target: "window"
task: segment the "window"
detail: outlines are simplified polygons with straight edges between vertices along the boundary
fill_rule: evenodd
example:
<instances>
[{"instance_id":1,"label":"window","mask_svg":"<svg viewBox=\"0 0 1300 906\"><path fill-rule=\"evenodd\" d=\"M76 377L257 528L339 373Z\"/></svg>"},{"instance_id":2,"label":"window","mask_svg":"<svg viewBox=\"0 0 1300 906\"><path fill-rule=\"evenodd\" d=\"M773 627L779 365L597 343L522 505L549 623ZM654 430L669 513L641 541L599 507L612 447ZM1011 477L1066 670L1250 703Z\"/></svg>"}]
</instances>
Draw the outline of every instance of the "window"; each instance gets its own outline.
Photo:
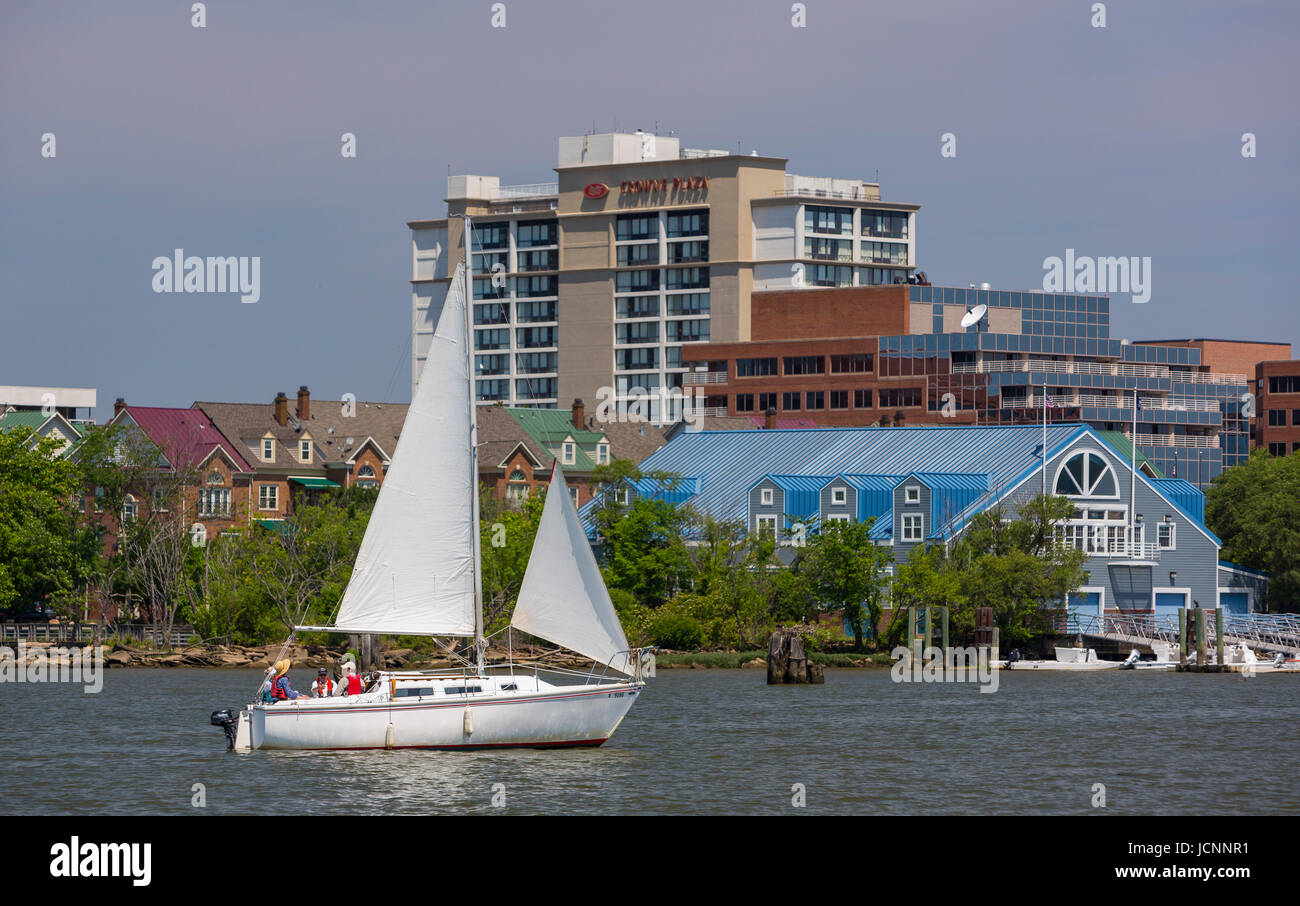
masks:
<instances>
[{"instance_id":1,"label":"window","mask_svg":"<svg viewBox=\"0 0 1300 906\"><path fill-rule=\"evenodd\" d=\"M773 515L759 515L755 517L757 534L775 537L777 533L777 516Z\"/></svg>"},{"instance_id":2,"label":"window","mask_svg":"<svg viewBox=\"0 0 1300 906\"><path fill-rule=\"evenodd\" d=\"M796 391L794 392L786 392L782 394L782 411L796 411L800 409L801 397L800 392Z\"/></svg>"},{"instance_id":3,"label":"window","mask_svg":"<svg viewBox=\"0 0 1300 906\"><path fill-rule=\"evenodd\" d=\"M879 242L871 242L863 241L860 246L860 261L881 264L887 264L903 266L907 266L907 245L903 243Z\"/></svg>"},{"instance_id":4,"label":"window","mask_svg":"<svg viewBox=\"0 0 1300 906\"><path fill-rule=\"evenodd\" d=\"M516 278L515 295L521 298L533 297L554 296L558 294L558 278L553 275L548 276L535 276L524 278Z\"/></svg>"},{"instance_id":5,"label":"window","mask_svg":"<svg viewBox=\"0 0 1300 906\"><path fill-rule=\"evenodd\" d=\"M629 296L616 299L616 313L618 318L629 318L658 317L660 309L659 296Z\"/></svg>"},{"instance_id":6,"label":"window","mask_svg":"<svg viewBox=\"0 0 1300 906\"><path fill-rule=\"evenodd\" d=\"M709 226L708 217L708 210L694 211L674 212L667 214L666 225L668 238L672 238L707 235Z\"/></svg>"},{"instance_id":7,"label":"window","mask_svg":"<svg viewBox=\"0 0 1300 906\"><path fill-rule=\"evenodd\" d=\"M205 481L209 485L222 485L226 481L219 471L214 470L208 474Z\"/></svg>"},{"instance_id":8,"label":"window","mask_svg":"<svg viewBox=\"0 0 1300 906\"><path fill-rule=\"evenodd\" d=\"M124 521L134 521L137 516L138 508L136 500L132 495L128 494L124 500L122 512L122 517Z\"/></svg>"},{"instance_id":9,"label":"window","mask_svg":"<svg viewBox=\"0 0 1300 906\"><path fill-rule=\"evenodd\" d=\"M653 369L658 367L658 349L653 347L638 347L627 349L620 349L615 351L615 362L617 370L630 370Z\"/></svg>"},{"instance_id":10,"label":"window","mask_svg":"<svg viewBox=\"0 0 1300 906\"><path fill-rule=\"evenodd\" d=\"M575 486L571 486L568 488L572 502L576 508L580 505L579 496L579 487Z\"/></svg>"},{"instance_id":11,"label":"window","mask_svg":"<svg viewBox=\"0 0 1300 906\"><path fill-rule=\"evenodd\" d=\"M572 442L565 441L562 448L563 458L563 463L567 465L572 465L575 460L575 444Z\"/></svg>"},{"instance_id":12,"label":"window","mask_svg":"<svg viewBox=\"0 0 1300 906\"><path fill-rule=\"evenodd\" d=\"M616 241L641 240L658 238L659 233L658 214L626 214L618 216L616 227Z\"/></svg>"},{"instance_id":13,"label":"window","mask_svg":"<svg viewBox=\"0 0 1300 906\"><path fill-rule=\"evenodd\" d=\"M259 508L265 510L278 510L278 487L275 485L264 484L259 486Z\"/></svg>"},{"instance_id":14,"label":"window","mask_svg":"<svg viewBox=\"0 0 1300 906\"><path fill-rule=\"evenodd\" d=\"M1282 409L1270 409L1268 412L1268 422L1269 426L1286 426L1286 410Z\"/></svg>"},{"instance_id":15,"label":"window","mask_svg":"<svg viewBox=\"0 0 1300 906\"><path fill-rule=\"evenodd\" d=\"M861 211L861 233L865 236L900 239L908 238L908 213L865 210Z\"/></svg>"},{"instance_id":16,"label":"window","mask_svg":"<svg viewBox=\"0 0 1300 906\"><path fill-rule=\"evenodd\" d=\"M736 360L736 371L737 377L773 376L777 374L777 360L774 356L770 358L742 358Z\"/></svg>"},{"instance_id":17,"label":"window","mask_svg":"<svg viewBox=\"0 0 1300 906\"><path fill-rule=\"evenodd\" d=\"M504 349L510 349L510 332L508 328L475 330L475 347L483 350Z\"/></svg>"},{"instance_id":18,"label":"window","mask_svg":"<svg viewBox=\"0 0 1300 906\"><path fill-rule=\"evenodd\" d=\"M274 443L273 439L268 437L262 439L262 452L261 456L264 461L272 461L274 457Z\"/></svg>"},{"instance_id":19,"label":"window","mask_svg":"<svg viewBox=\"0 0 1300 906\"><path fill-rule=\"evenodd\" d=\"M915 485L910 485L905 487L905 504L920 504L920 487Z\"/></svg>"},{"instance_id":20,"label":"window","mask_svg":"<svg viewBox=\"0 0 1300 906\"><path fill-rule=\"evenodd\" d=\"M515 385L516 396L522 400L536 400L557 398L558 383L556 378L529 378L521 380L516 380Z\"/></svg>"},{"instance_id":21,"label":"window","mask_svg":"<svg viewBox=\"0 0 1300 906\"><path fill-rule=\"evenodd\" d=\"M509 242L509 224L505 222L490 223L472 226L472 247L474 251L500 249L507 249Z\"/></svg>"},{"instance_id":22,"label":"window","mask_svg":"<svg viewBox=\"0 0 1300 906\"><path fill-rule=\"evenodd\" d=\"M535 327L531 328L516 328L517 347L522 348L528 348L549 347L557 345L558 327Z\"/></svg>"},{"instance_id":23,"label":"window","mask_svg":"<svg viewBox=\"0 0 1300 906\"><path fill-rule=\"evenodd\" d=\"M94 507L94 511L98 513L103 513L103 504L105 493L103 487L96 487L94 494L95 498Z\"/></svg>"},{"instance_id":24,"label":"window","mask_svg":"<svg viewBox=\"0 0 1300 906\"><path fill-rule=\"evenodd\" d=\"M659 322L653 321L632 321L634 322L616 324L616 342L621 345L647 343L656 343L659 338Z\"/></svg>"},{"instance_id":25,"label":"window","mask_svg":"<svg viewBox=\"0 0 1300 906\"><path fill-rule=\"evenodd\" d=\"M1268 451L1270 455L1277 456L1282 456L1286 455L1286 443L1268 443Z\"/></svg>"},{"instance_id":26,"label":"window","mask_svg":"<svg viewBox=\"0 0 1300 906\"><path fill-rule=\"evenodd\" d=\"M759 407L761 411L765 413L770 409L775 409L777 404L777 395L774 391L770 393L760 393L758 396Z\"/></svg>"},{"instance_id":27,"label":"window","mask_svg":"<svg viewBox=\"0 0 1300 906\"><path fill-rule=\"evenodd\" d=\"M551 249L547 250L519 251L517 255L517 270L523 272L547 270L558 270L558 250Z\"/></svg>"},{"instance_id":28,"label":"window","mask_svg":"<svg viewBox=\"0 0 1300 906\"><path fill-rule=\"evenodd\" d=\"M617 293L632 292L637 292L641 293L658 290L660 286L660 273L658 269L648 270L621 271L616 274L616 284L615 289Z\"/></svg>"},{"instance_id":29,"label":"window","mask_svg":"<svg viewBox=\"0 0 1300 906\"><path fill-rule=\"evenodd\" d=\"M311 441L308 439L304 439L299 441L299 451L300 461L304 463L311 463Z\"/></svg>"},{"instance_id":30,"label":"window","mask_svg":"<svg viewBox=\"0 0 1300 906\"><path fill-rule=\"evenodd\" d=\"M922 535L922 527L923 517L919 514L904 514L902 517L902 542L919 542L923 540Z\"/></svg>"},{"instance_id":31,"label":"window","mask_svg":"<svg viewBox=\"0 0 1300 906\"><path fill-rule=\"evenodd\" d=\"M167 496L166 492L161 488L155 488L153 491L153 498L152 507L155 513L165 513L169 511Z\"/></svg>"},{"instance_id":32,"label":"window","mask_svg":"<svg viewBox=\"0 0 1300 906\"><path fill-rule=\"evenodd\" d=\"M833 410L849 408L849 395L847 390L832 390L830 393L830 408Z\"/></svg>"},{"instance_id":33,"label":"window","mask_svg":"<svg viewBox=\"0 0 1300 906\"><path fill-rule=\"evenodd\" d=\"M805 238L804 245L803 257L816 260L848 262L852 260L852 240L841 240L810 236Z\"/></svg>"},{"instance_id":34,"label":"window","mask_svg":"<svg viewBox=\"0 0 1300 906\"><path fill-rule=\"evenodd\" d=\"M850 514L840 513L842 514L827 514L826 519L829 522L849 522L853 519Z\"/></svg>"},{"instance_id":35,"label":"window","mask_svg":"<svg viewBox=\"0 0 1300 906\"><path fill-rule=\"evenodd\" d=\"M558 244L558 229L556 221L520 221L517 226L516 244L518 248L553 245Z\"/></svg>"},{"instance_id":36,"label":"window","mask_svg":"<svg viewBox=\"0 0 1300 906\"><path fill-rule=\"evenodd\" d=\"M205 517L230 515L230 490L225 488L204 488L199 491L198 501L199 516Z\"/></svg>"},{"instance_id":37,"label":"window","mask_svg":"<svg viewBox=\"0 0 1300 906\"><path fill-rule=\"evenodd\" d=\"M476 395L478 400L487 401L505 400L509 398L509 390L510 382L506 380L478 380L476 384Z\"/></svg>"},{"instance_id":38,"label":"window","mask_svg":"<svg viewBox=\"0 0 1300 906\"><path fill-rule=\"evenodd\" d=\"M831 497L831 501L832 505L845 505L847 498L847 490L843 487L832 488Z\"/></svg>"},{"instance_id":39,"label":"window","mask_svg":"<svg viewBox=\"0 0 1300 906\"><path fill-rule=\"evenodd\" d=\"M685 342L706 341L710 340L710 321L706 319L696 319L684 321L667 321L666 326L666 339L671 342Z\"/></svg>"},{"instance_id":40,"label":"window","mask_svg":"<svg viewBox=\"0 0 1300 906\"><path fill-rule=\"evenodd\" d=\"M881 388L879 392L879 404L881 408L918 407L922 405L922 393L921 388Z\"/></svg>"},{"instance_id":41,"label":"window","mask_svg":"<svg viewBox=\"0 0 1300 906\"><path fill-rule=\"evenodd\" d=\"M516 302L516 320L521 323L553 321L557 320L557 301L526 302Z\"/></svg>"},{"instance_id":42,"label":"window","mask_svg":"<svg viewBox=\"0 0 1300 906\"><path fill-rule=\"evenodd\" d=\"M774 490L769 488L763 488L760 493L760 499L761 505L766 506L773 505L774 499Z\"/></svg>"},{"instance_id":43,"label":"window","mask_svg":"<svg viewBox=\"0 0 1300 906\"><path fill-rule=\"evenodd\" d=\"M557 371L557 352L543 352L541 353L521 353L516 356L516 368L519 373L526 374L551 373Z\"/></svg>"},{"instance_id":44,"label":"window","mask_svg":"<svg viewBox=\"0 0 1300 906\"><path fill-rule=\"evenodd\" d=\"M1159 550L1172 550L1176 549L1176 524L1169 522L1162 522L1157 525L1157 541Z\"/></svg>"},{"instance_id":45,"label":"window","mask_svg":"<svg viewBox=\"0 0 1300 906\"><path fill-rule=\"evenodd\" d=\"M670 243L667 248L669 264L681 264L707 261L709 242L701 240Z\"/></svg>"},{"instance_id":46,"label":"window","mask_svg":"<svg viewBox=\"0 0 1300 906\"><path fill-rule=\"evenodd\" d=\"M1300 375L1293 375L1289 376L1275 376L1269 378L1269 393L1291 393L1300 392Z\"/></svg>"},{"instance_id":47,"label":"window","mask_svg":"<svg viewBox=\"0 0 1300 906\"><path fill-rule=\"evenodd\" d=\"M754 394L737 394L735 400L735 407L737 412L754 412Z\"/></svg>"},{"instance_id":48,"label":"window","mask_svg":"<svg viewBox=\"0 0 1300 906\"><path fill-rule=\"evenodd\" d=\"M509 374L510 368L510 360L508 355L502 354L494 354L490 355L478 355L475 359L476 372L481 375Z\"/></svg>"},{"instance_id":49,"label":"window","mask_svg":"<svg viewBox=\"0 0 1300 906\"><path fill-rule=\"evenodd\" d=\"M684 293L671 295L667 299L668 311L669 315L697 315L708 314L710 310L710 293Z\"/></svg>"},{"instance_id":50,"label":"window","mask_svg":"<svg viewBox=\"0 0 1300 906\"><path fill-rule=\"evenodd\" d=\"M872 389L856 389L854 392L854 408L859 409L867 409L872 407Z\"/></svg>"},{"instance_id":51,"label":"window","mask_svg":"<svg viewBox=\"0 0 1300 906\"><path fill-rule=\"evenodd\" d=\"M617 262L619 267L655 265L659 262L659 251L658 244L652 242L632 245L619 246L617 250Z\"/></svg>"},{"instance_id":52,"label":"window","mask_svg":"<svg viewBox=\"0 0 1300 906\"><path fill-rule=\"evenodd\" d=\"M1118 486L1114 472L1098 454L1090 452L1081 452L1070 457L1058 471L1054 489L1055 494L1069 496L1098 497L1114 497L1118 495Z\"/></svg>"},{"instance_id":53,"label":"window","mask_svg":"<svg viewBox=\"0 0 1300 906\"><path fill-rule=\"evenodd\" d=\"M364 488L374 488L378 486L375 470L369 465L363 465L358 471L357 486Z\"/></svg>"},{"instance_id":54,"label":"window","mask_svg":"<svg viewBox=\"0 0 1300 906\"><path fill-rule=\"evenodd\" d=\"M820 390L815 391L807 391L805 397L806 408L809 410L820 410L825 408L825 392Z\"/></svg>"},{"instance_id":55,"label":"window","mask_svg":"<svg viewBox=\"0 0 1300 906\"><path fill-rule=\"evenodd\" d=\"M610 460L610 448L608 443L599 443L596 448L596 460L597 464L607 464Z\"/></svg>"},{"instance_id":56,"label":"window","mask_svg":"<svg viewBox=\"0 0 1300 906\"><path fill-rule=\"evenodd\" d=\"M807 279L810 284L816 286L848 286L852 284L852 267L816 264L806 269Z\"/></svg>"},{"instance_id":57,"label":"window","mask_svg":"<svg viewBox=\"0 0 1300 906\"><path fill-rule=\"evenodd\" d=\"M667 289L671 290L678 289L701 289L708 288L710 284L710 273L707 267L670 268L667 272Z\"/></svg>"},{"instance_id":58,"label":"window","mask_svg":"<svg viewBox=\"0 0 1300 906\"><path fill-rule=\"evenodd\" d=\"M873 355L869 353L861 353L859 354L849 354L831 355L830 373L870 373L873 368Z\"/></svg>"},{"instance_id":59,"label":"window","mask_svg":"<svg viewBox=\"0 0 1300 906\"><path fill-rule=\"evenodd\" d=\"M786 376L800 375L823 374L825 369L825 358L820 356L801 356L797 357L784 357L784 372Z\"/></svg>"},{"instance_id":60,"label":"window","mask_svg":"<svg viewBox=\"0 0 1300 906\"><path fill-rule=\"evenodd\" d=\"M809 205L805 207L805 230L809 232L826 233L838 235L852 235L853 212L851 208L826 207Z\"/></svg>"}]
</instances>

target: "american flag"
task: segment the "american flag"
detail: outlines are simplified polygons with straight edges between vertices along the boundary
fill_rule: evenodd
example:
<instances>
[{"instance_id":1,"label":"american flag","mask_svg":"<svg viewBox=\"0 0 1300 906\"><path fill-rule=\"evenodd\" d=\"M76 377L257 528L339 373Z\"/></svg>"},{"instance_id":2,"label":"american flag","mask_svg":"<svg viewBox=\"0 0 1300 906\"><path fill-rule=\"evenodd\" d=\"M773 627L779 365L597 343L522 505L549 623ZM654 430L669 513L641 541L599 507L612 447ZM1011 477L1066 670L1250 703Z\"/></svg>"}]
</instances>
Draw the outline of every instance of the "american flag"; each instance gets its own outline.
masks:
<instances>
[{"instance_id":1,"label":"american flag","mask_svg":"<svg viewBox=\"0 0 1300 906\"><path fill-rule=\"evenodd\" d=\"M1056 404L1048 394L1044 393L1045 404L1047 408L1057 408Z\"/></svg>"}]
</instances>

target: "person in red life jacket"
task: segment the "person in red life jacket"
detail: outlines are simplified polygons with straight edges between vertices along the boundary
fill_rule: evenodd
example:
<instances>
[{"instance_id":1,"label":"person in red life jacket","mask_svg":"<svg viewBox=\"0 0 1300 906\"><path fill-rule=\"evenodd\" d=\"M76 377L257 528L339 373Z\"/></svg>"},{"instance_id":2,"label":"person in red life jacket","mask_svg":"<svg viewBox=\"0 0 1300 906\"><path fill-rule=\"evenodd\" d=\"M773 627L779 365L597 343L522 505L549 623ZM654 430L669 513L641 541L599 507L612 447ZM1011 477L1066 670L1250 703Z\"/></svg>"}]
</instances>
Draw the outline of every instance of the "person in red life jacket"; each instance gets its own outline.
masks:
<instances>
[{"instance_id":1,"label":"person in red life jacket","mask_svg":"<svg viewBox=\"0 0 1300 906\"><path fill-rule=\"evenodd\" d=\"M335 694L346 696L362 694L363 689L360 677L356 673L355 663L351 660L343 661L342 668L343 674Z\"/></svg>"},{"instance_id":2,"label":"person in red life jacket","mask_svg":"<svg viewBox=\"0 0 1300 906\"><path fill-rule=\"evenodd\" d=\"M282 659L274 665L276 675L272 681L270 694L272 702L295 699L308 698L307 694L294 692L287 674L292 662L288 659Z\"/></svg>"},{"instance_id":3,"label":"person in red life jacket","mask_svg":"<svg viewBox=\"0 0 1300 906\"><path fill-rule=\"evenodd\" d=\"M331 697L334 693L334 684L328 675L327 669L323 667L318 670L317 678L313 682L311 689L311 697L316 698Z\"/></svg>"}]
</instances>

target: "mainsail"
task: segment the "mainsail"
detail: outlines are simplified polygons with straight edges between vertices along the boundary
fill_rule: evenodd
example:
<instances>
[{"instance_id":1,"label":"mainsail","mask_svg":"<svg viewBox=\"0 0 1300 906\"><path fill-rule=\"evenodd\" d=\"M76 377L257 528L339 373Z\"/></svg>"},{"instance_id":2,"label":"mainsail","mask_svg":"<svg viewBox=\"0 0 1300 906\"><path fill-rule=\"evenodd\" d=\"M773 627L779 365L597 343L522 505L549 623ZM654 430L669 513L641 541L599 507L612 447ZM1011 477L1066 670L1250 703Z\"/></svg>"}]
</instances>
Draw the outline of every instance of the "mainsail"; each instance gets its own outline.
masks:
<instances>
[{"instance_id":1,"label":"mainsail","mask_svg":"<svg viewBox=\"0 0 1300 906\"><path fill-rule=\"evenodd\" d=\"M476 539L473 446L465 431L472 391L466 365L467 339L464 265L459 265L449 288L421 377L373 510L335 625L340 632L473 636L476 630L474 544Z\"/></svg>"},{"instance_id":2,"label":"mainsail","mask_svg":"<svg viewBox=\"0 0 1300 906\"><path fill-rule=\"evenodd\" d=\"M562 472L557 463L554 468L536 537L511 622L516 628L584 655L623 674L632 675L633 671L628 654L629 646L574 505L571 501Z\"/></svg>"}]
</instances>

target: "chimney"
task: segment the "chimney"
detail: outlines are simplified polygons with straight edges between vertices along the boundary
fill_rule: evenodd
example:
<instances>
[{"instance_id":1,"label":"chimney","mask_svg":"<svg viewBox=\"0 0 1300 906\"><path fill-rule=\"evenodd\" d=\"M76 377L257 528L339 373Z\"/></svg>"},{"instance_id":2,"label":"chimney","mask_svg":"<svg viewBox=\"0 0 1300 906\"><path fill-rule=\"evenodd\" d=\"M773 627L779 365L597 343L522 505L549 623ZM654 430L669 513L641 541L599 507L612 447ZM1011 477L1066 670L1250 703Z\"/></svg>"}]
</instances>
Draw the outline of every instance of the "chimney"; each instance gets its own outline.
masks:
<instances>
[{"instance_id":1,"label":"chimney","mask_svg":"<svg viewBox=\"0 0 1300 906\"><path fill-rule=\"evenodd\" d=\"M287 397L281 390L277 395L273 402L273 412L275 420L280 426L287 426Z\"/></svg>"},{"instance_id":2,"label":"chimney","mask_svg":"<svg viewBox=\"0 0 1300 906\"><path fill-rule=\"evenodd\" d=\"M310 395L307 385L301 385L297 393L297 414L298 418L305 422L310 418Z\"/></svg>"},{"instance_id":3,"label":"chimney","mask_svg":"<svg viewBox=\"0 0 1300 906\"><path fill-rule=\"evenodd\" d=\"M125 410L127 405L123 397L117 397L114 403L114 409L113 413L115 417Z\"/></svg>"},{"instance_id":4,"label":"chimney","mask_svg":"<svg viewBox=\"0 0 1300 906\"><path fill-rule=\"evenodd\" d=\"M582 399L576 397L573 402L571 422L576 429L582 430L585 426L585 407Z\"/></svg>"},{"instance_id":5,"label":"chimney","mask_svg":"<svg viewBox=\"0 0 1300 906\"><path fill-rule=\"evenodd\" d=\"M894 414L894 422L895 426L901 427L905 425L905 413L901 410L896 410Z\"/></svg>"},{"instance_id":6,"label":"chimney","mask_svg":"<svg viewBox=\"0 0 1300 906\"><path fill-rule=\"evenodd\" d=\"M770 407L766 410L764 427L767 429L771 429L775 428L776 415L776 411L775 407Z\"/></svg>"}]
</instances>

